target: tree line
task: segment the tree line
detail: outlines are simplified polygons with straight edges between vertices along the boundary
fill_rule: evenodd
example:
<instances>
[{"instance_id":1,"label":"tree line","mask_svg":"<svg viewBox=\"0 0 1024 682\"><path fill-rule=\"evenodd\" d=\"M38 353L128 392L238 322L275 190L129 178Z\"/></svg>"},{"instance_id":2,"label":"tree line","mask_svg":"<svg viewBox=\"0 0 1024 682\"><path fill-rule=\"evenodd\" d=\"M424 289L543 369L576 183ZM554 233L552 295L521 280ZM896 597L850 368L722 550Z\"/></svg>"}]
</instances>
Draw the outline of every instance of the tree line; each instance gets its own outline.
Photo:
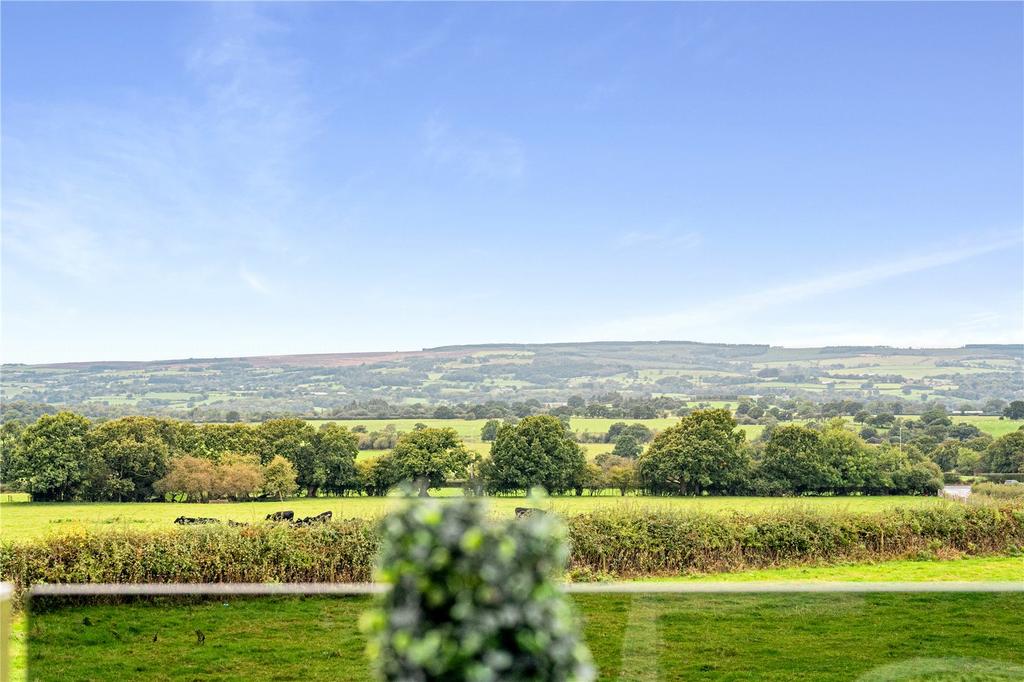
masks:
<instances>
[{"instance_id":1,"label":"tree line","mask_svg":"<svg viewBox=\"0 0 1024 682\"><path fill-rule=\"evenodd\" d=\"M256 424L201 424L151 417L127 417L97 424L73 412L44 415L27 427L13 421L3 425L0 466L5 486L30 493L35 500L112 500L281 498L300 492L306 495L383 495L402 481L414 481L421 493L443 485L461 485L474 494L520 494L539 485L554 494L596 492L607 489L661 495L760 495L933 494L942 486L942 468L913 442L871 444L837 418L817 425L786 424L775 427L764 440L748 442L732 414L725 409L705 409L686 414L674 425L654 435L641 424L613 424L615 449L588 462L584 450L564 421L547 414L494 423L490 452L485 457L468 449L454 429L417 426L413 431L398 434L392 450L376 458L358 459L360 435L332 422L317 427L293 417ZM979 461L992 472L1024 470L1024 430L990 441Z\"/></svg>"},{"instance_id":2,"label":"tree line","mask_svg":"<svg viewBox=\"0 0 1024 682\"><path fill-rule=\"evenodd\" d=\"M668 396L631 396L612 391L591 396L571 395L561 404L546 404L534 399L518 401L492 400L473 403L439 404L417 403L394 404L382 399L355 401L337 407L300 414L294 411L243 410L228 408L199 407L174 415L194 422L220 423L252 422L291 417L318 419L477 419L511 420L543 414L559 417L592 417L630 420L685 415L692 411L709 407L710 402L699 402L694 406L685 400ZM769 395L753 398L733 395L714 398L729 402L739 423L766 425L797 419L826 419L837 416L874 415L918 415L937 408L950 409L945 403L924 403L892 399L868 400L843 399L815 402L803 397L784 397ZM17 421L28 423L45 414L55 414L63 408L56 405L15 400L0 405L0 422ZM1014 419L1024 419L1024 400L989 399L984 402L958 404L956 410ZM135 408L131 406L107 406L91 403L75 408L87 416L98 419L116 418Z\"/></svg>"}]
</instances>

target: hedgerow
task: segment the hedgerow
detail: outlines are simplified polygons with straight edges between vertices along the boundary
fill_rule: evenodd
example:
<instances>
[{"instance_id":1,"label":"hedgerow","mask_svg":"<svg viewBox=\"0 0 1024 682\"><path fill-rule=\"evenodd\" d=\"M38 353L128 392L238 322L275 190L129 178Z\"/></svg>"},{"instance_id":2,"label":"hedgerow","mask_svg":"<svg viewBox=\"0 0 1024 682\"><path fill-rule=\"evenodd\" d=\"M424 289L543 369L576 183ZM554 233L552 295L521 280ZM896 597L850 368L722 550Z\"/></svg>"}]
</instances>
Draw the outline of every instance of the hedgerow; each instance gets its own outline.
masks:
<instances>
[{"instance_id":1,"label":"hedgerow","mask_svg":"<svg viewBox=\"0 0 1024 682\"><path fill-rule=\"evenodd\" d=\"M952 503L930 508L900 508L874 513L835 512L827 513L791 509L774 512L729 515L629 508L596 511L566 518L570 548L569 575L625 577L676 575L691 572L712 572L804 564L895 559L935 553L986 554L1024 547L1024 504L978 505ZM0 544L0 579L13 582L18 592L35 583L138 582L359 582L371 580L380 542L378 521L354 519L305 528L263 525L246 527L204 526L156 531L118 531L50 536L37 540Z\"/></svg>"},{"instance_id":2,"label":"hedgerow","mask_svg":"<svg viewBox=\"0 0 1024 682\"><path fill-rule=\"evenodd\" d=\"M1015 505L1001 507L952 504L929 508L909 509L899 508L877 513L825 513L797 510L752 514L712 515L669 511L625 510L601 510L567 519L572 547L570 570L623 577L740 570L800 564L897 559L939 549L966 554L989 553L1015 548L1024 543L1024 507Z\"/></svg>"},{"instance_id":3,"label":"hedgerow","mask_svg":"<svg viewBox=\"0 0 1024 682\"><path fill-rule=\"evenodd\" d=\"M14 583L17 593L36 583L148 583L287 582L365 582L370 580L379 540L373 521L355 519L302 528L294 528L269 524L242 528L214 525L155 531L131 530L49 536L36 541L0 544L0 578Z\"/></svg>"}]
</instances>

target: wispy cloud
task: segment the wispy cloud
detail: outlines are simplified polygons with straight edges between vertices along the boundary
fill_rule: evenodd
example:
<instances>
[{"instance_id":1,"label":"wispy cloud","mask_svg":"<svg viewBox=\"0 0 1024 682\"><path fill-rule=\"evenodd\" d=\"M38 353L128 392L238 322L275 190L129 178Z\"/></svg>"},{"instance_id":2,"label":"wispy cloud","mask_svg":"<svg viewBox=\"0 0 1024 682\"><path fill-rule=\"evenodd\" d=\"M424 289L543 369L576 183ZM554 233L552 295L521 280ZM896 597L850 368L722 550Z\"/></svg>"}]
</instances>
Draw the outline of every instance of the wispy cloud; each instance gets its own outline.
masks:
<instances>
[{"instance_id":1,"label":"wispy cloud","mask_svg":"<svg viewBox=\"0 0 1024 682\"><path fill-rule=\"evenodd\" d=\"M432 163L453 168L469 177L500 180L514 180L523 176L526 170L526 155L522 145L518 140L506 134L483 131L467 131L457 130L435 118L431 118L423 128L423 154Z\"/></svg>"},{"instance_id":2,"label":"wispy cloud","mask_svg":"<svg viewBox=\"0 0 1024 682\"><path fill-rule=\"evenodd\" d=\"M434 51L448 41L455 27L455 15L448 14L443 20L429 28L418 26L412 39L402 48L388 55L384 62L384 67L388 69L395 69L404 67L417 61Z\"/></svg>"},{"instance_id":3,"label":"wispy cloud","mask_svg":"<svg viewBox=\"0 0 1024 682\"><path fill-rule=\"evenodd\" d=\"M613 320L578 335L588 339L661 338L688 338L706 337L709 329L733 320L744 318L769 308L795 304L810 299L857 289L898 277L948 265L996 251L1021 245L1021 236L1016 235L997 238L987 242L947 249L893 260L766 288L756 292L718 299L682 310L664 314L630 317Z\"/></svg>"},{"instance_id":4,"label":"wispy cloud","mask_svg":"<svg viewBox=\"0 0 1024 682\"><path fill-rule=\"evenodd\" d=\"M8 171L4 184L5 246L20 264L83 280L112 276L130 277L137 283L221 271L218 261L241 250L279 258L295 245L286 235L288 221L307 194L296 179L304 148L317 128L317 118L304 91L302 63L274 47L274 38L285 29L248 5L211 6L210 28L182 56L199 96L162 99L133 95L130 106L74 104L41 108L32 128L18 129L26 144L15 143L5 161ZM75 128L75 144L54 144L50 139L67 140L59 131Z\"/></svg>"},{"instance_id":5,"label":"wispy cloud","mask_svg":"<svg viewBox=\"0 0 1024 682\"><path fill-rule=\"evenodd\" d=\"M244 283L253 291L260 294L265 295L272 293L271 289L267 284L263 278L255 274L243 265L239 269L239 276Z\"/></svg>"},{"instance_id":6,"label":"wispy cloud","mask_svg":"<svg viewBox=\"0 0 1024 682\"><path fill-rule=\"evenodd\" d=\"M678 231L667 229L647 231L640 230L628 231L620 235L616 241L617 245L621 247L655 246L687 248L693 248L699 245L702 240L701 234L695 231Z\"/></svg>"},{"instance_id":7,"label":"wispy cloud","mask_svg":"<svg viewBox=\"0 0 1024 682\"><path fill-rule=\"evenodd\" d=\"M108 250L103 247L103 240L95 230L83 224L59 205L48 205L26 197L12 197L4 208L4 247L7 252L43 271L81 281L93 280L111 267Z\"/></svg>"}]
</instances>

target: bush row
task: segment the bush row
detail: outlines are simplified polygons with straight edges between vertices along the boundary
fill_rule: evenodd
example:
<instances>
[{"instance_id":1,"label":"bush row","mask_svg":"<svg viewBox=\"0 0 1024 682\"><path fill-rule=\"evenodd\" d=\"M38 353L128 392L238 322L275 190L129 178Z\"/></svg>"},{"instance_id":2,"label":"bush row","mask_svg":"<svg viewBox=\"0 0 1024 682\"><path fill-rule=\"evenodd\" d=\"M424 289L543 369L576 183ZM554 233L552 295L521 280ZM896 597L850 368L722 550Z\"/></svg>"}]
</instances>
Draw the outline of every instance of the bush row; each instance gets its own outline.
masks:
<instances>
[{"instance_id":1,"label":"bush row","mask_svg":"<svg viewBox=\"0 0 1024 682\"><path fill-rule=\"evenodd\" d=\"M998 552L1024 546L1024 505L966 505L953 503L925 509L896 509L874 513L828 513L794 510L767 513L726 515L637 509L603 510L567 518L570 547L569 575L584 579L595 576L626 577L669 575L698 571L720 571L814 563L894 559L942 549L968 554ZM121 531L50 536L44 539L0 545L0 578L13 582L18 592L35 583L142 582L359 582L371 580L379 543L378 521L353 519L308 528L207 526L157 531Z\"/></svg>"},{"instance_id":2,"label":"bush row","mask_svg":"<svg viewBox=\"0 0 1024 682\"><path fill-rule=\"evenodd\" d=\"M873 513L827 513L797 510L748 514L717 515L664 512L602 510L568 519L572 549L570 570L585 576L592 574L631 577L677 574L687 572L718 572L812 563L885 560L910 557L939 550L968 554L980 554L1010 550L1024 545L1024 506L965 505L952 503L931 508L895 509Z\"/></svg>"}]
</instances>

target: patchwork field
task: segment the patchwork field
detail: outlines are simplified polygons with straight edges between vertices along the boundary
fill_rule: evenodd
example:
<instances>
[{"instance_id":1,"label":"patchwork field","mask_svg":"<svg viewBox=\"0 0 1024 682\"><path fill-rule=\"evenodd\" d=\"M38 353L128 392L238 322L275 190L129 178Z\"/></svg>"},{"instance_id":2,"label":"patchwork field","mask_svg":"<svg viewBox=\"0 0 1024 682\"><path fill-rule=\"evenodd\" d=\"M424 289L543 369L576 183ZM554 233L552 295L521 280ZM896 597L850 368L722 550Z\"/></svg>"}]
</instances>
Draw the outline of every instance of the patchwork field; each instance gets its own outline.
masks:
<instances>
[{"instance_id":1,"label":"patchwork field","mask_svg":"<svg viewBox=\"0 0 1024 682\"><path fill-rule=\"evenodd\" d=\"M169 527L177 516L206 517L249 523L262 521L270 512L288 509L300 516L311 516L330 509L336 519L357 517L368 518L383 516L401 500L397 497L326 497L317 499L299 498L278 502L253 502L194 504L180 503L0 503L0 540L21 540L53 533L122 528L146 528ZM629 496L621 497L609 491L607 495L552 497L543 504L558 513L569 514L622 506L637 506L685 511L710 511L718 513L749 512L796 507L823 510L871 511L896 507L922 507L956 503L933 497L888 496L884 497L816 497L794 498L720 497L684 498ZM530 506L523 497L493 497L488 500L495 515L512 515L517 506ZM444 489L432 493L438 495L460 495L458 490Z\"/></svg>"},{"instance_id":2,"label":"patchwork field","mask_svg":"<svg viewBox=\"0 0 1024 682\"><path fill-rule=\"evenodd\" d=\"M481 443L480 436L482 427L488 420L456 419L354 419L350 420L306 420L315 426L329 422L352 428L358 425L365 426L368 431L379 431L392 424L399 432L412 431L416 424L423 424L429 427L452 428L468 443ZM621 422L629 424L640 423L657 432L677 423L679 418L635 419L624 419L572 417L570 422L571 428L578 433L605 434L611 425ZM1013 420L992 416L954 416L950 417L954 423L968 423L976 426L983 432L997 437L1024 427L1024 420ZM765 428L760 425L742 425L738 427L745 432L748 440L756 439ZM596 448L603 444L584 444L589 448ZM601 450L594 450L595 454Z\"/></svg>"},{"instance_id":3,"label":"patchwork field","mask_svg":"<svg viewBox=\"0 0 1024 682\"><path fill-rule=\"evenodd\" d=\"M961 593L957 594L870 593L866 594L705 594L687 595L609 594L572 596L601 680L694 679L762 680L1018 680L1024 678L1024 624L1019 615L1024 606L1024 594ZM373 599L368 597L222 599L184 604L169 602L71 606L29 615L27 626L19 622L19 636L29 640L28 667L32 680L103 679L171 679L244 680L252 679L371 680L364 655L365 641L356 624Z\"/></svg>"},{"instance_id":4,"label":"patchwork field","mask_svg":"<svg viewBox=\"0 0 1024 682\"><path fill-rule=\"evenodd\" d=\"M472 346L459 346L403 352L174 360L153 362L83 362L58 365L4 365L0 393L5 401L83 406L101 413L106 409L216 420L233 410L248 416L270 413L341 415L353 401L383 400L393 405L433 405L442 402L526 401L561 402L576 394L584 396L613 392L670 396L691 402L706 396L721 404L723 397L782 393L794 397L819 399L824 392L837 399L868 400L879 397L912 400L938 398L951 403L976 401L979 397L1019 398L1024 356L1021 345L991 345L960 348L911 350L880 347L787 348L762 345L700 344L670 341Z\"/></svg>"}]
</instances>

